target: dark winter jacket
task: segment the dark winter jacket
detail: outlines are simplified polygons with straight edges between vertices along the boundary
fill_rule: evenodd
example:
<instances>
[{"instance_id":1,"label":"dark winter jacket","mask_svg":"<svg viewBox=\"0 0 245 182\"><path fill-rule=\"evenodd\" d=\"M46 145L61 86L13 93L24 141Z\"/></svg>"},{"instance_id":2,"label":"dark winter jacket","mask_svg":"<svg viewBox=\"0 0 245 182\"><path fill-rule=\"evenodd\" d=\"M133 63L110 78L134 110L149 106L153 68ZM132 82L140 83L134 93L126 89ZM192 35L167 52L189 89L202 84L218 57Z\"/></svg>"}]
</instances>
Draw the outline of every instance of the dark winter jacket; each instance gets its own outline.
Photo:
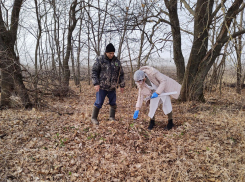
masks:
<instances>
[{"instance_id":1,"label":"dark winter jacket","mask_svg":"<svg viewBox=\"0 0 245 182\"><path fill-rule=\"evenodd\" d=\"M102 55L97 58L92 68L92 81L94 86L96 85L100 85L100 89L109 91L113 90L119 86L123 88L124 86L125 88L124 75L123 69L119 60L114 56L112 60L109 59L106 55Z\"/></svg>"}]
</instances>

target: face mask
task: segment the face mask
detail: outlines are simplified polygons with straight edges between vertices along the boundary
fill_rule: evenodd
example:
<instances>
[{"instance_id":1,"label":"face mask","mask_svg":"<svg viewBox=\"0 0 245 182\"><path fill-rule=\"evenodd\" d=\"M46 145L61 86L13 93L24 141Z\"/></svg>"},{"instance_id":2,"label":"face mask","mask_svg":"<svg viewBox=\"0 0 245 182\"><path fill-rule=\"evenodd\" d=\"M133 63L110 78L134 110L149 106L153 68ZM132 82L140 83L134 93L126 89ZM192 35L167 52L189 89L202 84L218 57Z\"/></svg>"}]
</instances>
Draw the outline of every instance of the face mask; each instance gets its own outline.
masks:
<instances>
[{"instance_id":1,"label":"face mask","mask_svg":"<svg viewBox=\"0 0 245 182\"><path fill-rule=\"evenodd\" d=\"M144 80L140 80L136 82L135 82L137 86L138 87L142 87L142 86L144 82Z\"/></svg>"},{"instance_id":2,"label":"face mask","mask_svg":"<svg viewBox=\"0 0 245 182\"><path fill-rule=\"evenodd\" d=\"M139 83L137 84L142 85L144 80L140 80L136 82Z\"/></svg>"}]
</instances>

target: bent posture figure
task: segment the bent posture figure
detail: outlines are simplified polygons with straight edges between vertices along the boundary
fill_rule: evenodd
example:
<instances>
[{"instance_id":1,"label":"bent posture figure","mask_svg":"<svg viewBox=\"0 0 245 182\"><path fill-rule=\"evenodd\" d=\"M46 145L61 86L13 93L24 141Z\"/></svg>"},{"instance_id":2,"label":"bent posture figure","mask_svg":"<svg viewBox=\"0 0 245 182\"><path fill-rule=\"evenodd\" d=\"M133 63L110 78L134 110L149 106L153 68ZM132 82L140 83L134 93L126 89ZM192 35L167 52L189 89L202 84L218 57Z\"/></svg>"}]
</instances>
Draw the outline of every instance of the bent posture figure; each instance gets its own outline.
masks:
<instances>
[{"instance_id":1,"label":"bent posture figure","mask_svg":"<svg viewBox=\"0 0 245 182\"><path fill-rule=\"evenodd\" d=\"M138 91L138 97L136 105L136 109L134 113L133 119L137 119L138 118L139 110L142 106L144 99L150 107L148 116L150 117L150 121L148 129L152 129L155 125L155 112L158 106L158 105L162 104L162 109L165 115L168 115L168 123L165 129L170 130L174 126L173 122L172 113L171 97L175 99L178 99L180 93L181 85L177 82L171 78L161 73L156 69L152 67L148 66L144 66L137 70L134 75L134 79L136 83L139 90Z\"/></svg>"}]
</instances>

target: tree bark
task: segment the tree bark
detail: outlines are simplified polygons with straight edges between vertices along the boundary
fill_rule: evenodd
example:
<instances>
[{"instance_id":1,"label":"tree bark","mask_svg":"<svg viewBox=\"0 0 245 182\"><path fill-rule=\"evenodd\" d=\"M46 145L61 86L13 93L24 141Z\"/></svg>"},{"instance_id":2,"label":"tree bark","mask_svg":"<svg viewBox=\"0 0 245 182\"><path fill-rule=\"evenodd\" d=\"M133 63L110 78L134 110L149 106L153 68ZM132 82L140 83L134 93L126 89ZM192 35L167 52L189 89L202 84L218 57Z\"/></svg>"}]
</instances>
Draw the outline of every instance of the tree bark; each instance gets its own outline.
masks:
<instances>
[{"instance_id":1,"label":"tree bark","mask_svg":"<svg viewBox=\"0 0 245 182\"><path fill-rule=\"evenodd\" d=\"M77 58L77 68L76 72L77 78L75 85L80 87L80 91L81 90L81 86L80 81L81 77L80 72L80 61L81 45L81 40L82 24L82 18L80 18L79 34L78 37L79 35L78 39L78 43ZM90 72L88 71L89 76L88 74L89 81L90 79ZM83 6L79 7L82 9L81 7ZM90 86L90 81L89 84Z\"/></svg>"},{"instance_id":2,"label":"tree bark","mask_svg":"<svg viewBox=\"0 0 245 182\"><path fill-rule=\"evenodd\" d=\"M242 59L241 61L242 53L242 35L239 35L236 42L238 42L235 46L237 57L237 77L236 92L239 94L241 94L242 84ZM239 29L240 31L243 24L243 14L244 10L243 12L242 10L240 18L240 22L238 26L240 27Z\"/></svg>"},{"instance_id":3,"label":"tree bark","mask_svg":"<svg viewBox=\"0 0 245 182\"><path fill-rule=\"evenodd\" d=\"M37 88L38 84L38 51L40 47L39 44L40 46L40 41L42 34L41 19L39 13L38 7L38 3L37 0L35 0L36 16L38 24L37 39L35 51L35 76L34 80L35 96L35 104L37 104L38 100L38 92ZM40 60L40 57L39 58ZM41 64L40 65L41 67Z\"/></svg>"},{"instance_id":4,"label":"tree bark","mask_svg":"<svg viewBox=\"0 0 245 182\"><path fill-rule=\"evenodd\" d=\"M185 75L183 82L181 91L180 96L180 100L185 101L191 100L200 101L205 101L204 96L204 87L203 83L209 71L216 59L218 57L223 46L228 40L228 31L232 21L236 16L239 8L243 1L244 0L235 0L231 7L228 10L218 36L215 43L209 51L207 51L208 42L208 32L210 28L210 24L211 20L209 19L211 16L213 1L205 0L206 1L198 0L196 8L196 12L194 23L194 39L192 48Z\"/></svg>"},{"instance_id":5,"label":"tree bark","mask_svg":"<svg viewBox=\"0 0 245 182\"><path fill-rule=\"evenodd\" d=\"M10 105L10 96L11 96L13 92L15 92L20 96L22 103L25 108L29 108L32 107L27 91L23 82L23 81L19 59L16 55L14 48L16 42L19 17L20 10L23 2L23 0L15 0L13 6L11 17L11 21L10 28L8 31L5 26L6 25L2 17L2 11L0 6L0 61L0 66L2 74L2 78L1 85L2 89L1 98L1 106L4 107L9 107Z\"/></svg>"},{"instance_id":6,"label":"tree bark","mask_svg":"<svg viewBox=\"0 0 245 182\"><path fill-rule=\"evenodd\" d=\"M196 85L197 89L193 87L193 83L196 78L198 72L198 68L201 61L205 56L207 51L208 43L208 31L207 22L209 21L209 17L211 16L213 4L213 0L209 1L210 0L198 0L196 7L194 22L194 39L190 55L187 66L186 71L183 82L181 92L181 100L185 101L190 100L191 93L198 95L197 99L203 101L204 97L202 93L201 85L199 85L203 83L196 83ZM200 79L202 78L197 78Z\"/></svg>"},{"instance_id":7,"label":"tree bark","mask_svg":"<svg viewBox=\"0 0 245 182\"><path fill-rule=\"evenodd\" d=\"M182 83L184 77L185 71L185 65L184 58L182 53L181 44L181 37L179 21L178 17L177 4L177 0L165 0L165 4L168 9L169 13L169 17L171 25L171 29L173 40L173 45L174 61L176 66L177 76L177 81L180 83Z\"/></svg>"},{"instance_id":8,"label":"tree bark","mask_svg":"<svg viewBox=\"0 0 245 182\"><path fill-rule=\"evenodd\" d=\"M76 16L76 10L75 10L78 3L77 4L77 0L74 0L70 8L69 21L68 33L67 40L67 47L65 57L63 61L63 76L62 87L63 95L67 95L67 94L69 90L69 82L70 76L69 61L70 56L72 47L71 43L72 35L73 32L76 26L77 21Z\"/></svg>"}]
</instances>

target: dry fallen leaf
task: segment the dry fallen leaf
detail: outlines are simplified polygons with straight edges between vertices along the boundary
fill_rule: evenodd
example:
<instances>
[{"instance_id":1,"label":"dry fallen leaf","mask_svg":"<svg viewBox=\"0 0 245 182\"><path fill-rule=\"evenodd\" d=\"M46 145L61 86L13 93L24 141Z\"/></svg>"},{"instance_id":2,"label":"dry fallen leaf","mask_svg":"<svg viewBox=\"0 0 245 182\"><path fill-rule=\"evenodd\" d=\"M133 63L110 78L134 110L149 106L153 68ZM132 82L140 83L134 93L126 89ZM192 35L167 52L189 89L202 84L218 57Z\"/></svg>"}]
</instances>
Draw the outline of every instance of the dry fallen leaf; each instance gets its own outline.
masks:
<instances>
[{"instance_id":1,"label":"dry fallen leaf","mask_svg":"<svg viewBox=\"0 0 245 182\"><path fill-rule=\"evenodd\" d=\"M100 111L99 120L100 126L93 126L90 121L91 111L95 97L94 93L88 91L92 88L84 83L82 94L60 100L46 98L52 107L40 109L24 110L12 109L0 111L0 178L9 181L169 181L243 181L245 164L244 159L245 138L244 131L245 126L244 110L235 111L244 101L244 90L241 97L230 96L233 90L227 90L220 99L218 94L206 92L207 102L198 104L190 102L184 103L173 102L175 129L168 131L163 131L166 125L167 117L157 110L156 117L156 127L151 131L147 130L148 124L147 114L142 113L136 121L131 119L135 105L137 90L126 88L127 94L118 94L118 111L116 115L116 122L108 121L109 111L109 105L104 105ZM212 103L207 100L212 97ZM79 93L76 87L72 88ZM224 106L229 102L229 107Z\"/></svg>"}]
</instances>

